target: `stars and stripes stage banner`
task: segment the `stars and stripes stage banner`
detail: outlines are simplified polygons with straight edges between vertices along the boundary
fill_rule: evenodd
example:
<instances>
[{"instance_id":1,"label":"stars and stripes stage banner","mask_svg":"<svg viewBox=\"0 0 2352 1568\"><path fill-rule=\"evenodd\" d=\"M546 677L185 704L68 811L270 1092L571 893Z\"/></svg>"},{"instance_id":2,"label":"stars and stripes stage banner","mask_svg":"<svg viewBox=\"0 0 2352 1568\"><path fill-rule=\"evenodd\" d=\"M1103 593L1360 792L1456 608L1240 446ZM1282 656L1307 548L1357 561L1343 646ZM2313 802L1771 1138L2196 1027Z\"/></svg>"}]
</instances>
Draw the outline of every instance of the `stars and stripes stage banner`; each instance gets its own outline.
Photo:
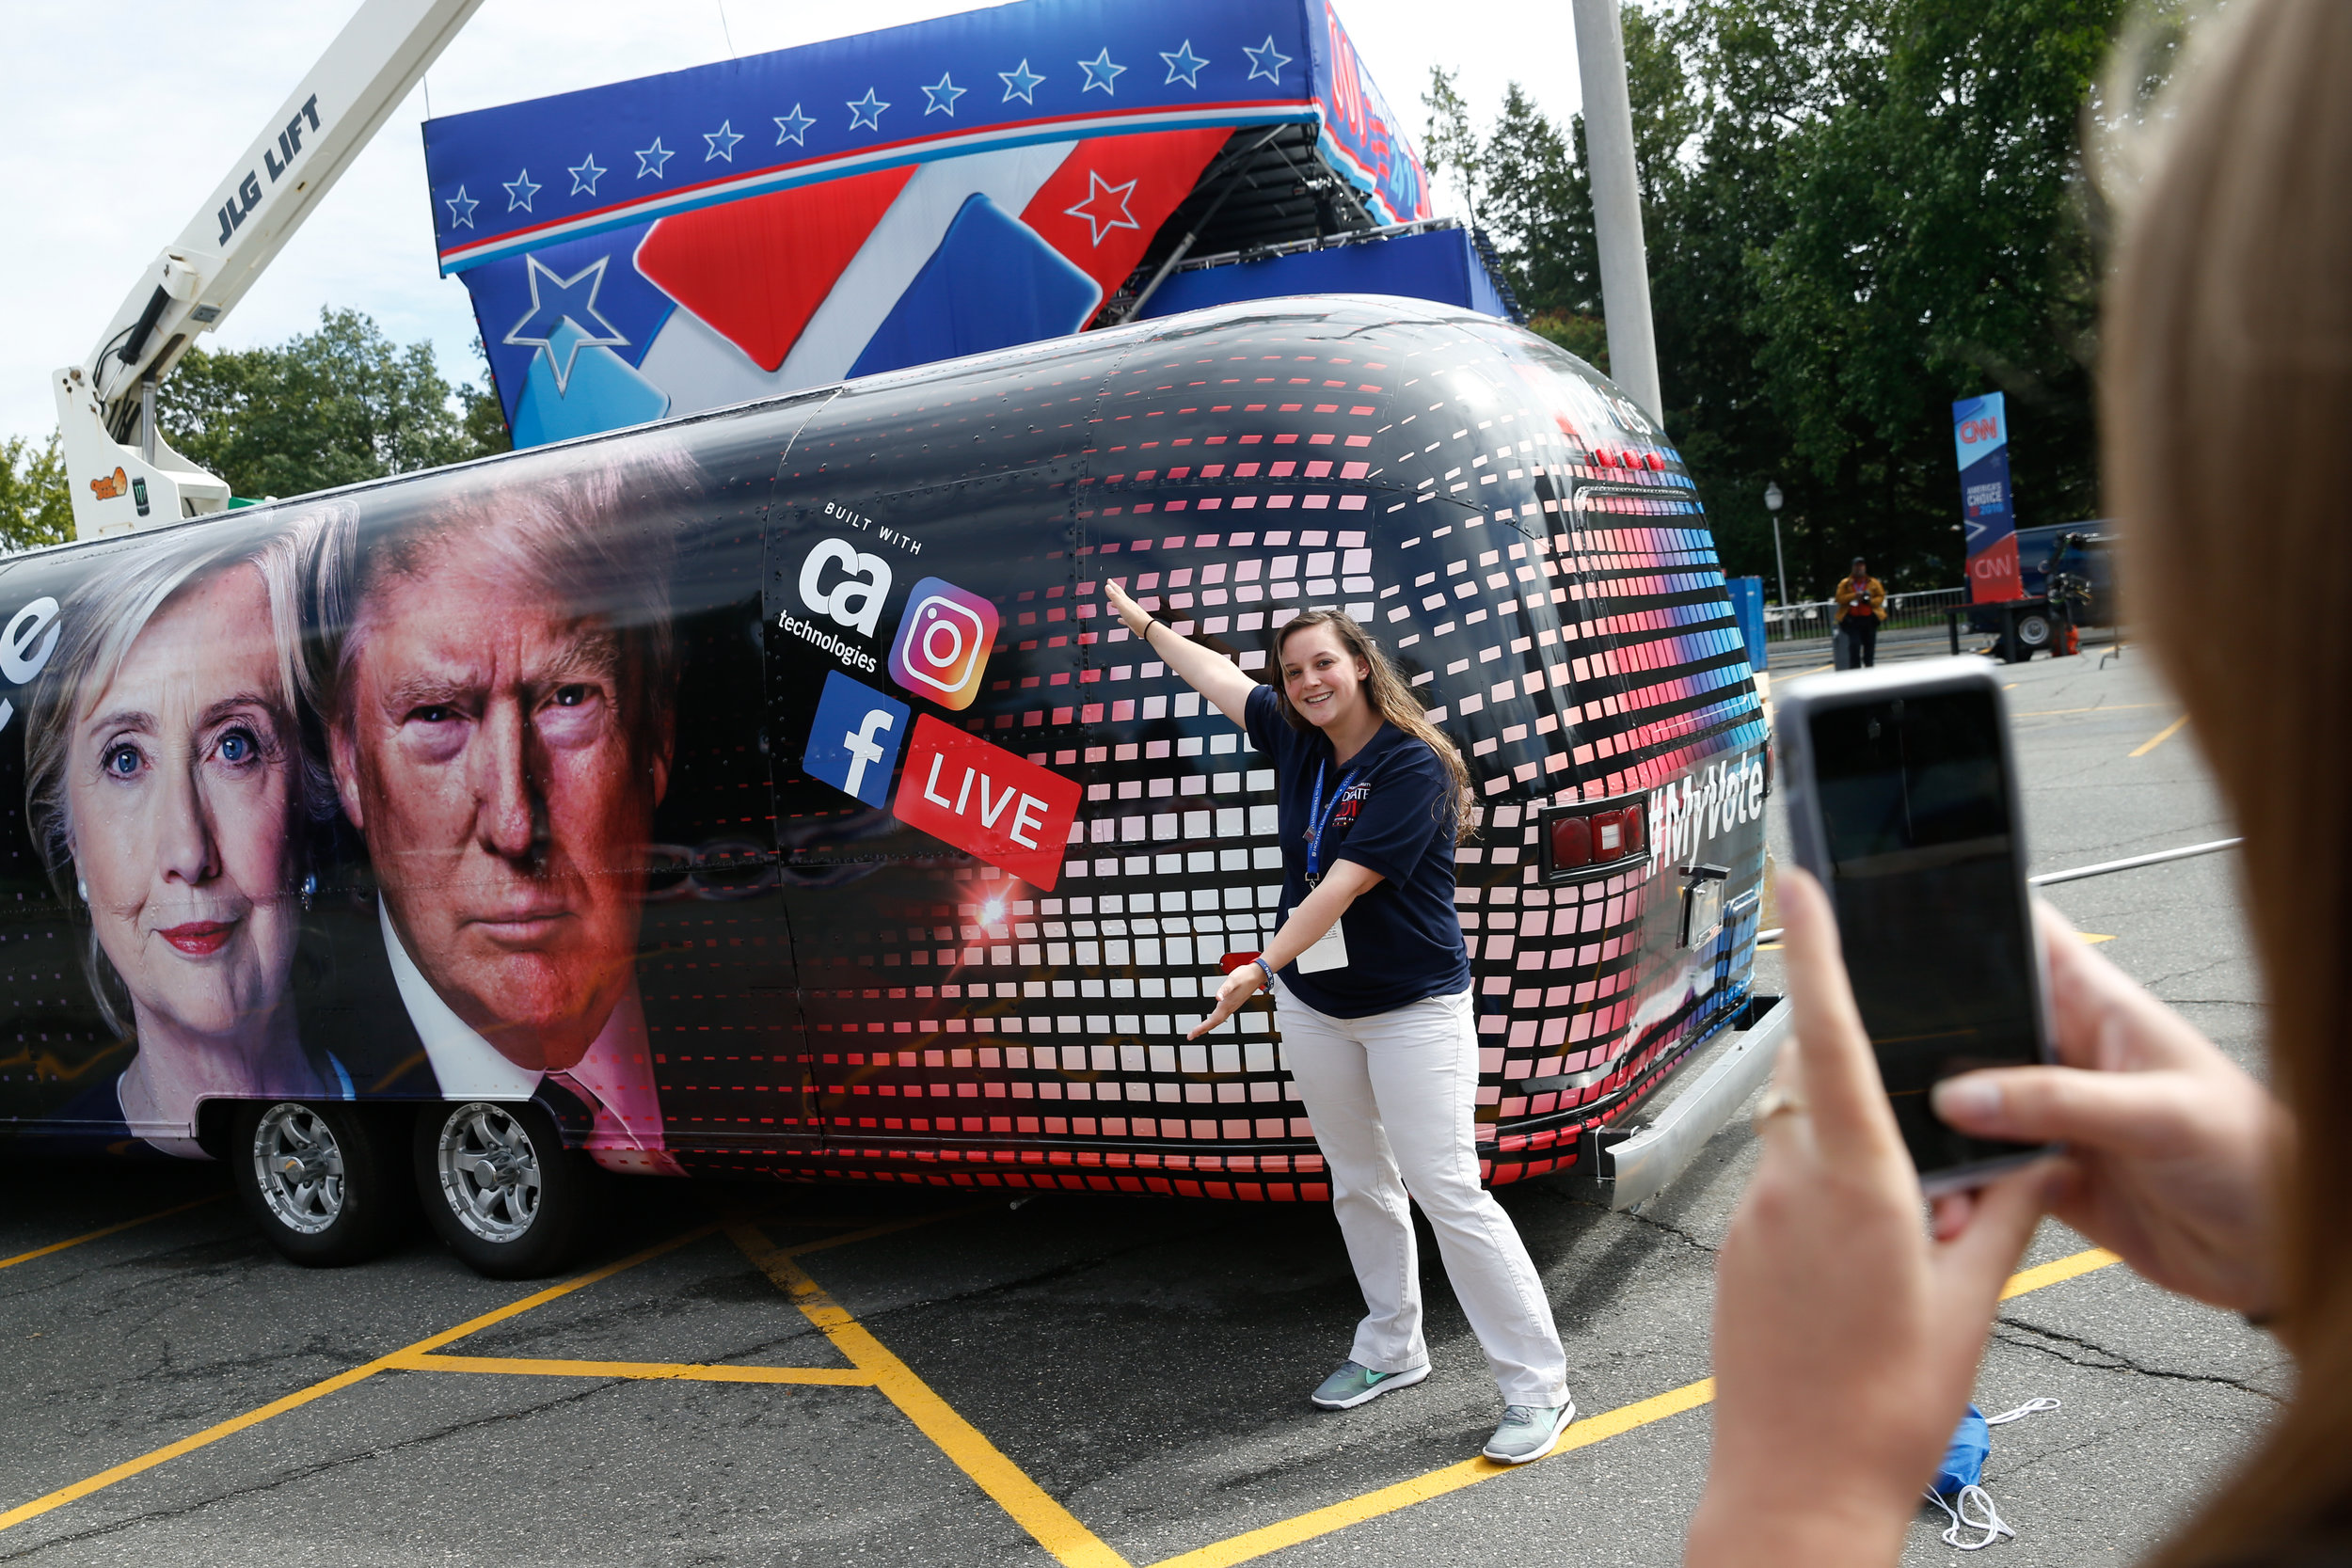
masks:
<instances>
[{"instance_id":1,"label":"stars and stripes stage banner","mask_svg":"<svg viewBox=\"0 0 2352 1568\"><path fill-rule=\"evenodd\" d=\"M1376 225L1428 217L1427 176L1326 0L1025 0L985 10L429 121L424 137L440 268L467 282L516 446L527 446L1083 329L1139 266L1159 232L1242 129L1300 126L1311 139L1311 164L1296 178L1343 181Z\"/></svg>"}]
</instances>

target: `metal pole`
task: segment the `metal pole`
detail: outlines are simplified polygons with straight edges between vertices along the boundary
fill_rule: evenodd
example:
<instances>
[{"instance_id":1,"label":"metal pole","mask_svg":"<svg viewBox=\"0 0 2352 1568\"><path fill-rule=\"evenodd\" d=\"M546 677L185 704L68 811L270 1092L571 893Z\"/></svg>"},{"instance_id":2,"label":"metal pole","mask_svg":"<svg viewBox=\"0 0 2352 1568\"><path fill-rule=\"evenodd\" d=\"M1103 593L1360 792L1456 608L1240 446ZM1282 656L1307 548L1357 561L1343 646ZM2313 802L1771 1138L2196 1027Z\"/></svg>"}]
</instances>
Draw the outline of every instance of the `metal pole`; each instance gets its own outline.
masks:
<instances>
[{"instance_id":1,"label":"metal pole","mask_svg":"<svg viewBox=\"0 0 2352 1568\"><path fill-rule=\"evenodd\" d=\"M1782 549L1781 533L1777 510L1771 514L1775 544L1775 553L1781 603L1785 610L1789 601L1786 579L1785 556Z\"/></svg>"},{"instance_id":2,"label":"metal pole","mask_svg":"<svg viewBox=\"0 0 2352 1568\"><path fill-rule=\"evenodd\" d=\"M1571 0L1612 379L1662 428L1662 405L1651 308L1618 0Z\"/></svg>"}]
</instances>

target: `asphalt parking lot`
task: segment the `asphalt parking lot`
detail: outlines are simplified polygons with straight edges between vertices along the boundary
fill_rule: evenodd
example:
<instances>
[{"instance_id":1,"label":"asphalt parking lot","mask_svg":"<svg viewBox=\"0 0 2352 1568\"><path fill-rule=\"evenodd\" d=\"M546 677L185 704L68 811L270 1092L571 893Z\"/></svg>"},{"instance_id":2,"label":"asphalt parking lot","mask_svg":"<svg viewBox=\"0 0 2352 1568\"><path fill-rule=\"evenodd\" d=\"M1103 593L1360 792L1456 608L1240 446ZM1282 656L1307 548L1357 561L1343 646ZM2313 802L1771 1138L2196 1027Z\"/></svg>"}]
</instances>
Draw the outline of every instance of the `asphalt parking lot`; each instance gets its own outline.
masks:
<instances>
[{"instance_id":1,"label":"asphalt parking lot","mask_svg":"<svg viewBox=\"0 0 2352 1568\"><path fill-rule=\"evenodd\" d=\"M214 1166L0 1164L0 1560L38 1563L1672 1563L1705 1471L1711 1263L1755 1153L1744 1119L1732 1122L1674 1189L1638 1214L1610 1214L1570 1180L1510 1190L1504 1198L1548 1281L1582 1418L1566 1452L1513 1473L1472 1460L1499 1402L1429 1247L1433 1377L1344 1416L1316 1414L1304 1396L1344 1353L1359 1305L1334 1226L1320 1209L1049 1195L1016 1204L961 1194L614 1181L590 1272L541 1287L480 1280L423 1238L360 1269L310 1273L282 1263L246 1227ZM2063 1407L1998 1430L1985 1482L2017 1535L1987 1555L2016 1564L2128 1562L2248 1445L2288 1382L2276 1344L2233 1317L2169 1299L2049 1226L1997 1326L1978 1393L1989 1412L2050 1396ZM2102 666L2096 651L2009 672L2038 872L2208 840L2229 832L2175 710L2136 649ZM2255 1060L2261 1017L2228 853L2054 887L2051 898L2112 958L2244 1060ZM1939 1515L1922 1514L1905 1560L1947 1560ZM1790 1425L1841 1419L1836 1408L1790 1409Z\"/></svg>"}]
</instances>

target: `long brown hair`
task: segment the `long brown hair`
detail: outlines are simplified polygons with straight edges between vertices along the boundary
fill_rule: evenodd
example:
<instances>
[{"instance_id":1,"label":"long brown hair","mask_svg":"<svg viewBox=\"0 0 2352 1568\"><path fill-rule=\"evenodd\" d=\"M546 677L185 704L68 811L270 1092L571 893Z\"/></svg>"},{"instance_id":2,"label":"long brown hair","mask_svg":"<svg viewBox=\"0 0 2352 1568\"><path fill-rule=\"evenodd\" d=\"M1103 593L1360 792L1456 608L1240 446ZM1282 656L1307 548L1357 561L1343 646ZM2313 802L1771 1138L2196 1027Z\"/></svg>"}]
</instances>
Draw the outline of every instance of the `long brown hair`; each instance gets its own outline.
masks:
<instances>
[{"instance_id":1,"label":"long brown hair","mask_svg":"<svg viewBox=\"0 0 2352 1568\"><path fill-rule=\"evenodd\" d=\"M1368 702L1386 722L1430 746L1455 784L1452 828L1456 844L1466 840L1475 829L1473 800L1467 766L1454 742L1427 720L1398 671L1360 626L1345 613L1328 609L1299 611L1279 628L1273 640L1274 685L1286 721L1300 734L1314 735L1315 727L1290 703L1281 675L1282 651L1291 636L1317 626L1329 626L1349 655L1362 661L1368 673L1364 684Z\"/></svg>"},{"instance_id":2,"label":"long brown hair","mask_svg":"<svg viewBox=\"0 0 2352 1568\"><path fill-rule=\"evenodd\" d=\"M2275 1085L2295 1119L2296 1148L2280 1174L2280 1331L2300 1362L2299 1389L2258 1452L2158 1558L2169 1566L2280 1560L2314 1544L2352 1539L2352 1252L2339 1232L2352 1202L2352 1171L2335 1144L2352 1092L2352 831L2344 797L2352 765L2352 7L2340 0L2241 0L2214 27L2157 122L2166 139L2152 178L2131 198L2107 311L2102 393L2108 499L2123 529L2133 611L2182 700L2242 833L2249 911L2267 993Z\"/></svg>"}]
</instances>

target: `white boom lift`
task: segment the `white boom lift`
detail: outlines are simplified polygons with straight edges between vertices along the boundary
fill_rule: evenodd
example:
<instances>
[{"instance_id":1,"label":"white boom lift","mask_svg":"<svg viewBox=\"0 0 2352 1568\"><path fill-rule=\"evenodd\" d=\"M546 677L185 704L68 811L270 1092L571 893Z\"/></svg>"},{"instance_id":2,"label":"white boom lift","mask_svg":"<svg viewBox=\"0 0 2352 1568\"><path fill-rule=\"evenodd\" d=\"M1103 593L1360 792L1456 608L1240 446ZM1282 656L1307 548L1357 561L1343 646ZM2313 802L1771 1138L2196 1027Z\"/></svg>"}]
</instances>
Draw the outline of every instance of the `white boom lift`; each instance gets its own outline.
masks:
<instances>
[{"instance_id":1,"label":"white boom lift","mask_svg":"<svg viewBox=\"0 0 2352 1568\"><path fill-rule=\"evenodd\" d=\"M230 500L229 485L168 447L156 426L155 389L200 332L217 327L483 0L366 0L175 242L164 249L128 295L86 361L56 371L52 376L78 538L123 532L223 510Z\"/></svg>"}]
</instances>

